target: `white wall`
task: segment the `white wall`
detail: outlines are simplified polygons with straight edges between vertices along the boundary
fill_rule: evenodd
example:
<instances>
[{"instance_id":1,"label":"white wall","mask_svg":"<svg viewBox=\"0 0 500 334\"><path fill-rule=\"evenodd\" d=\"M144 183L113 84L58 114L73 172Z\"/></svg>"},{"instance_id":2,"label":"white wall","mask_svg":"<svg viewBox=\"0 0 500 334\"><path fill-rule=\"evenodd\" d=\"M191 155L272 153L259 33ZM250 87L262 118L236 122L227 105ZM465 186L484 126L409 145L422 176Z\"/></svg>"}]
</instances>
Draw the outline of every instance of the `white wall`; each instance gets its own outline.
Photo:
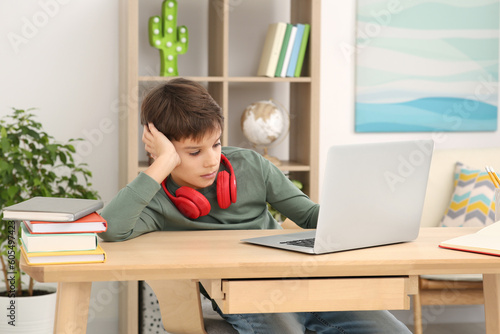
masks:
<instances>
[{"instance_id":1,"label":"white wall","mask_svg":"<svg viewBox=\"0 0 500 334\"><path fill-rule=\"evenodd\" d=\"M40 121L48 132L61 142L71 138L81 137L87 140L86 144L77 146L79 158L88 165L93 174L93 183L105 202L109 201L118 190L118 118L117 114L118 92L118 0L97 0L76 1L66 0L25 0L0 2L0 94L0 117L9 113L12 107L22 108L37 107ZM322 69L320 146L321 156L320 165L324 165L326 149L333 144L341 144L432 137L430 133L412 134L354 134L353 85L354 58L345 58L339 47L344 44L354 45L354 0L345 1L323 0L322 16ZM117 317L118 311L117 288L114 283L97 283L93 286L88 333L118 333ZM485 147L498 145L500 137L499 132L489 133L450 133L437 143L437 148L462 147ZM450 321L465 320L461 313L459 317L452 315ZM275 17L281 18L283 14L276 10ZM260 6L266 1L254 1ZM231 71L240 72L232 66ZM401 317L409 317L405 312ZM255 64L258 58L251 60Z\"/></svg>"},{"instance_id":2,"label":"white wall","mask_svg":"<svg viewBox=\"0 0 500 334\"><path fill-rule=\"evenodd\" d=\"M321 75L321 106L320 145L321 157L320 166L324 166L326 159L326 151L332 144L351 144L369 142L415 139L426 139L433 138L436 142L436 149L446 148L485 147L500 146L500 135L499 131L491 132L445 133L366 133L360 134L354 132L354 97L355 77L354 73L355 55L346 56L346 52L342 51L349 47L354 49L355 43L355 8L356 0L342 1L336 1L322 0ZM383 29L374 16L373 23ZM364 52L361 47L358 52Z\"/></svg>"},{"instance_id":3,"label":"white wall","mask_svg":"<svg viewBox=\"0 0 500 334\"><path fill-rule=\"evenodd\" d=\"M32 0L28 1L0 1L0 44L1 52L0 75L2 79L0 85L0 116L10 113L12 107L21 108L37 107L38 120L43 124L46 131L60 141L65 141L71 138L83 138L87 141L76 145L79 160L88 164L93 174L94 185L104 200L108 200L116 191L118 166L117 162L118 128L116 108L118 77L118 0L105 2L97 0L78 1L62 0Z\"/></svg>"}]
</instances>

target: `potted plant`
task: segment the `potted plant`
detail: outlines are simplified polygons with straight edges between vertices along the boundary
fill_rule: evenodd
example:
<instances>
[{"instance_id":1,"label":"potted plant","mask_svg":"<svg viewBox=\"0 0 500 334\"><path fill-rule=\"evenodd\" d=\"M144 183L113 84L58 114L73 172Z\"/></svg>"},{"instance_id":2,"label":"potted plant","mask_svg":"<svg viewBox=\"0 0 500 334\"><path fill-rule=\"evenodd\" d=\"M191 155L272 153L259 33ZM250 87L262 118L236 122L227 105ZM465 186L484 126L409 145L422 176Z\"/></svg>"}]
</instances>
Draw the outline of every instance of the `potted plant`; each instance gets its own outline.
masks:
<instances>
[{"instance_id":1,"label":"potted plant","mask_svg":"<svg viewBox=\"0 0 500 334\"><path fill-rule=\"evenodd\" d=\"M71 139L66 143L60 143L44 131L41 124L34 119L33 109L23 110L14 108L12 113L0 119L0 185L0 209L26 200L35 196L43 196L97 199L98 193L91 189L90 179L92 175L86 164L74 162L75 147L71 144L82 139ZM22 274L19 266L20 252L18 247L19 233L18 224L12 221L1 221L0 228L0 261L3 274L0 280L5 282L5 289L0 288L0 295L9 298L44 294L44 292L34 290L34 281L30 278L26 287L22 282Z\"/></svg>"}]
</instances>

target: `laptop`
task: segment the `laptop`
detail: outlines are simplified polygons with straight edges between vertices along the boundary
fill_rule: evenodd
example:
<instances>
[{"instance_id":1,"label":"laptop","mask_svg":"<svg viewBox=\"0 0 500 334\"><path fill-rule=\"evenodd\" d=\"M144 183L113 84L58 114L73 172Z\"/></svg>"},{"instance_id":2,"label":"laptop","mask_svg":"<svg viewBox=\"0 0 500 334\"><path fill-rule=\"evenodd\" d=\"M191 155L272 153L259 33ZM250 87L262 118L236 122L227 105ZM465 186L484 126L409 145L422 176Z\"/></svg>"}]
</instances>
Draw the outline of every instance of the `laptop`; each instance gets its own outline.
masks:
<instances>
[{"instance_id":1,"label":"laptop","mask_svg":"<svg viewBox=\"0 0 500 334\"><path fill-rule=\"evenodd\" d=\"M321 254L405 242L414 240L418 236L427 183L434 145L432 140L405 141L335 146L329 147L321 195L319 215L316 229L310 231L245 239L244 242L259 245L312 254Z\"/></svg>"}]
</instances>

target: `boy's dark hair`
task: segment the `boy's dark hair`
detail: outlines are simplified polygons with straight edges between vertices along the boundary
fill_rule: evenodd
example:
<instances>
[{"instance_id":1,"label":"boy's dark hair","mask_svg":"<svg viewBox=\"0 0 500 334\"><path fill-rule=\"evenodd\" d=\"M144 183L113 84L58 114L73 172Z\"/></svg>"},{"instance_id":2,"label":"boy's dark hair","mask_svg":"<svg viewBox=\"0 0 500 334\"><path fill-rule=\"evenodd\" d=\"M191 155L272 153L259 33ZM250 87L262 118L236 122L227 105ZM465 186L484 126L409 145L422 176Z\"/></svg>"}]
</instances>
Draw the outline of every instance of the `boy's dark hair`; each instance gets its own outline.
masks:
<instances>
[{"instance_id":1,"label":"boy's dark hair","mask_svg":"<svg viewBox=\"0 0 500 334\"><path fill-rule=\"evenodd\" d=\"M141 123L144 125L149 123L153 123L157 129L165 135L168 139L178 141L188 138L196 140L201 140L205 135L218 130L223 131L223 115L220 107L202 85L196 82L182 78L176 78L156 87L149 92L142 102L141 111Z\"/></svg>"}]
</instances>

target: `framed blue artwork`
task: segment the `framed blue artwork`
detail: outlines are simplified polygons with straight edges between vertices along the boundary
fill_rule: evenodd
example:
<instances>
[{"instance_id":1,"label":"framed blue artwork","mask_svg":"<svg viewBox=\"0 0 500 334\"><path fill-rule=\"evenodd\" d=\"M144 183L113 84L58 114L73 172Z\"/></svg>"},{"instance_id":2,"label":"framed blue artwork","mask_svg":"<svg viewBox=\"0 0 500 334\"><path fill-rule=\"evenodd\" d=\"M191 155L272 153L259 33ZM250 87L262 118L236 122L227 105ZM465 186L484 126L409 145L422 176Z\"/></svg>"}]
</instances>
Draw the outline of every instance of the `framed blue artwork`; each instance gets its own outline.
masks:
<instances>
[{"instance_id":1,"label":"framed blue artwork","mask_svg":"<svg viewBox=\"0 0 500 334\"><path fill-rule=\"evenodd\" d=\"M499 42L499 0L357 0L357 32L355 50L356 57L355 118L355 131L359 133L368 132L443 132L493 131L497 130Z\"/></svg>"}]
</instances>

